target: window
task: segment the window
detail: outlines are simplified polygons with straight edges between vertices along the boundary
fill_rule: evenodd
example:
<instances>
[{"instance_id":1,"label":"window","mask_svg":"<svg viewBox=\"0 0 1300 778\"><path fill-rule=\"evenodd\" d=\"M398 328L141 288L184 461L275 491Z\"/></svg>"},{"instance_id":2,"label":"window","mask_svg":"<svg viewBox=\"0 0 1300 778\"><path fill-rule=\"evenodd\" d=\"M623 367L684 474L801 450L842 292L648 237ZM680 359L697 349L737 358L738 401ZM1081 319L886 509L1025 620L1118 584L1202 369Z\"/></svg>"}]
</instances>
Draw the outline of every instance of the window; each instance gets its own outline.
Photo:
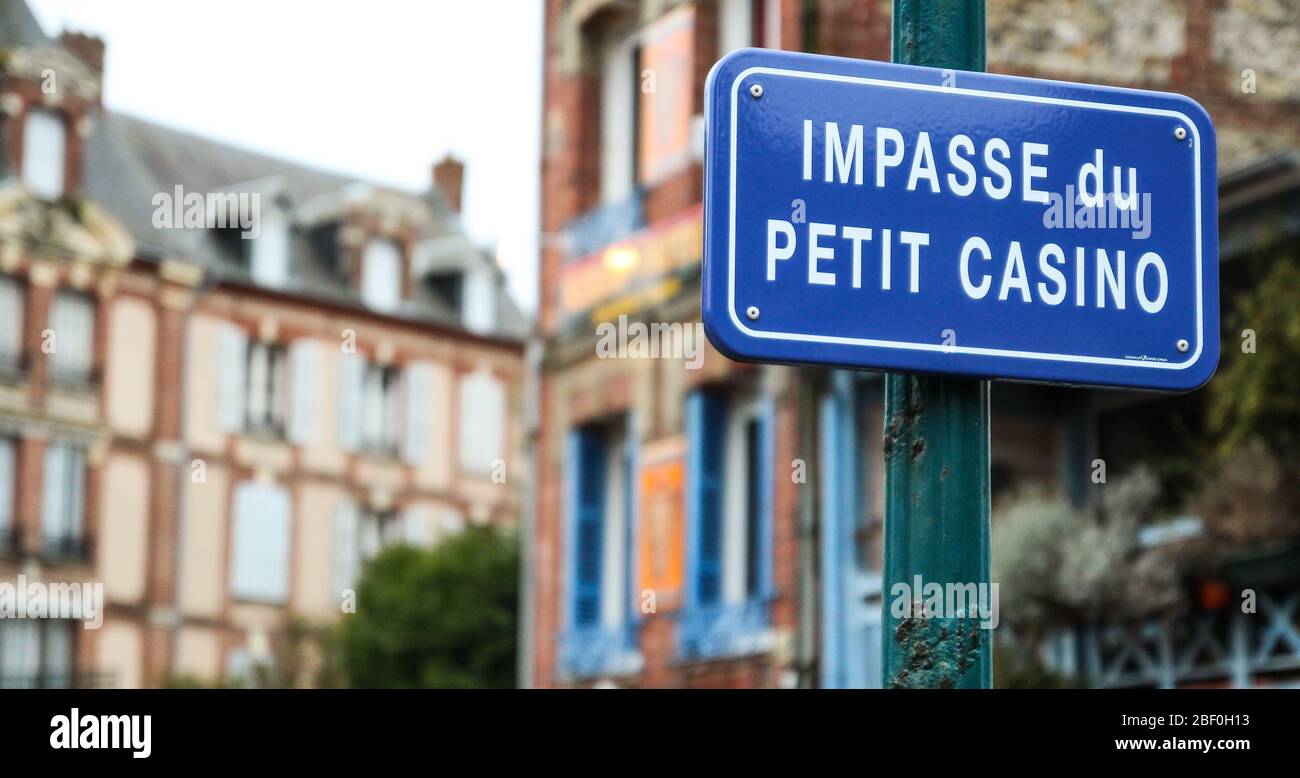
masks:
<instances>
[{"instance_id":1,"label":"window","mask_svg":"<svg viewBox=\"0 0 1300 778\"><path fill-rule=\"evenodd\" d=\"M632 196L638 173L638 135L639 55L635 34L611 41L602 52L600 105L601 109L600 157L601 161L601 202L605 204L619 203Z\"/></svg>"},{"instance_id":2,"label":"window","mask_svg":"<svg viewBox=\"0 0 1300 778\"><path fill-rule=\"evenodd\" d=\"M0 554L10 553L17 549L14 517L16 488L16 468L17 450L16 439L9 437L0 437Z\"/></svg>"},{"instance_id":3,"label":"window","mask_svg":"<svg viewBox=\"0 0 1300 778\"><path fill-rule=\"evenodd\" d=\"M47 620L0 618L0 688L65 688L73 686L73 622L66 620Z\"/></svg>"},{"instance_id":4,"label":"window","mask_svg":"<svg viewBox=\"0 0 1300 778\"><path fill-rule=\"evenodd\" d=\"M47 446L44 457L42 517L41 531L44 553L49 557L87 559L90 551L84 533L84 504L86 467L84 447L73 443L54 440Z\"/></svg>"},{"instance_id":5,"label":"window","mask_svg":"<svg viewBox=\"0 0 1300 778\"><path fill-rule=\"evenodd\" d=\"M248 431L278 437L282 436L299 445L314 443L316 430L316 390L321 343L308 339L298 339L288 345L259 341L250 344L244 329L232 324L222 324L217 332L216 357L216 422L221 431L237 433Z\"/></svg>"},{"instance_id":6,"label":"window","mask_svg":"<svg viewBox=\"0 0 1300 778\"><path fill-rule=\"evenodd\" d=\"M388 456L396 455L398 448L398 400L399 374L396 368L369 363L365 365L362 386L361 415L361 447L366 450Z\"/></svg>"},{"instance_id":7,"label":"window","mask_svg":"<svg viewBox=\"0 0 1300 778\"><path fill-rule=\"evenodd\" d=\"M505 391L502 382L486 370L464 375L460 382L460 423L459 450L460 466L465 471L478 474L490 474L496 461L504 458L503 450L505 438Z\"/></svg>"},{"instance_id":8,"label":"window","mask_svg":"<svg viewBox=\"0 0 1300 778\"><path fill-rule=\"evenodd\" d=\"M561 658L564 673L577 676L633 672L641 666L632 629L635 614L632 582L635 453L630 424L623 422L583 427L572 432L569 447L569 566L570 570L569 627L562 640Z\"/></svg>"},{"instance_id":9,"label":"window","mask_svg":"<svg viewBox=\"0 0 1300 778\"><path fill-rule=\"evenodd\" d=\"M758 650L767 638L767 599L771 582L772 401L733 391L703 390L690 395L687 404L688 467L687 486L688 557L687 605L679 634L681 652L687 657L726 655Z\"/></svg>"},{"instance_id":10,"label":"window","mask_svg":"<svg viewBox=\"0 0 1300 778\"><path fill-rule=\"evenodd\" d=\"M267 433L277 436L284 435L288 396L286 391L287 365L286 351L282 346L258 341L247 348L247 397L246 401L247 427L250 431Z\"/></svg>"},{"instance_id":11,"label":"window","mask_svg":"<svg viewBox=\"0 0 1300 778\"><path fill-rule=\"evenodd\" d=\"M19 376L23 371L23 357L24 285L18 279L11 276L0 276L0 377L9 376Z\"/></svg>"},{"instance_id":12,"label":"window","mask_svg":"<svg viewBox=\"0 0 1300 778\"><path fill-rule=\"evenodd\" d=\"M381 311L389 312L397 310L401 300L402 264L400 247L394 241L383 239L372 239L366 245L363 253L361 287L362 298L366 305Z\"/></svg>"},{"instance_id":13,"label":"window","mask_svg":"<svg viewBox=\"0 0 1300 778\"><path fill-rule=\"evenodd\" d=\"M343 591L353 588L359 577L362 565L386 547L402 543L425 548L433 543L432 526L423 510L411 506L402 511L359 508L351 499L343 499L336 506L334 520L334 545L331 597L339 597Z\"/></svg>"},{"instance_id":14,"label":"window","mask_svg":"<svg viewBox=\"0 0 1300 778\"><path fill-rule=\"evenodd\" d=\"M36 109L28 112L24 121L23 138L22 179L36 197L47 200L56 200L64 194L66 138L66 124L57 113Z\"/></svg>"},{"instance_id":15,"label":"window","mask_svg":"<svg viewBox=\"0 0 1300 778\"><path fill-rule=\"evenodd\" d=\"M414 360L403 369L370 362L359 354L342 354L339 364L338 411L337 426L339 446L348 451L360 451L384 457L401 456L409 465L420 466L428 455L432 418L430 404L433 390L434 366Z\"/></svg>"},{"instance_id":16,"label":"window","mask_svg":"<svg viewBox=\"0 0 1300 778\"><path fill-rule=\"evenodd\" d=\"M231 596L237 599L281 604L287 599L290 526L290 497L286 490L277 486L255 482L243 482L236 488L234 502L234 532L230 576Z\"/></svg>"},{"instance_id":17,"label":"window","mask_svg":"<svg viewBox=\"0 0 1300 778\"><path fill-rule=\"evenodd\" d=\"M288 279L289 271L291 234L289 225L283 217L273 212L262 219L257 237L249 240L249 271L253 279L258 283L270 286L283 286Z\"/></svg>"},{"instance_id":18,"label":"window","mask_svg":"<svg viewBox=\"0 0 1300 778\"><path fill-rule=\"evenodd\" d=\"M62 291L55 296L50 318L51 328L54 332L53 349L51 356L51 381L58 386L79 388L94 384L93 356L94 350L94 301L87 295L78 292Z\"/></svg>"}]
</instances>

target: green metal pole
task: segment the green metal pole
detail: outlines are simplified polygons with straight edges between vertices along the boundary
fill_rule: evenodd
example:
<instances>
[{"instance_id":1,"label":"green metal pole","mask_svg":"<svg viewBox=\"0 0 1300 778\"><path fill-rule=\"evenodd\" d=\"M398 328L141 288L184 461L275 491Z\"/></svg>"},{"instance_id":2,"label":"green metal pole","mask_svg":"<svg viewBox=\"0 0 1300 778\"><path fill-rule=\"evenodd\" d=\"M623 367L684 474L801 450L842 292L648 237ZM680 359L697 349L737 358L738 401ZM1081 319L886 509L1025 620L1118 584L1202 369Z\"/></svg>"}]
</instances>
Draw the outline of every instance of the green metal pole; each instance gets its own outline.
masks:
<instances>
[{"instance_id":1,"label":"green metal pole","mask_svg":"<svg viewBox=\"0 0 1300 778\"><path fill-rule=\"evenodd\" d=\"M947 584L987 584L989 580L989 385L987 381L889 373L885 378L884 439L885 482L884 637L883 685L888 688L989 688L991 684L990 631L980 627L979 613L947 611ZM969 72L986 70L984 0L893 0L893 61ZM944 610L936 617L918 612L929 594L923 586L932 583L944 586ZM909 595L916 608L899 613L895 606ZM960 86L961 74L956 72L948 85Z\"/></svg>"}]
</instances>

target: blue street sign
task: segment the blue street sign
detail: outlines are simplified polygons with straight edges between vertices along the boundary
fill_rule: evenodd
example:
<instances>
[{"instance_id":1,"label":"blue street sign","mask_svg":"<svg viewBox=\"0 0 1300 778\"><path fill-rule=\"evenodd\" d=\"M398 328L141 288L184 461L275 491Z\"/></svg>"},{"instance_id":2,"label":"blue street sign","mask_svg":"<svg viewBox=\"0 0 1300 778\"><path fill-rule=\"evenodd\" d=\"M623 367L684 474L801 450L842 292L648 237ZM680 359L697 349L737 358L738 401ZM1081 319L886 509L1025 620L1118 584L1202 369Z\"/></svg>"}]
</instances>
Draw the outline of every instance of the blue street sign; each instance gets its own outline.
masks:
<instances>
[{"instance_id":1,"label":"blue street sign","mask_svg":"<svg viewBox=\"0 0 1300 778\"><path fill-rule=\"evenodd\" d=\"M1215 132L1207 113L1191 99L1178 95L747 48L729 55L713 66L706 89L705 233L702 312L707 334L719 351L738 359L1179 391L1197 388L1213 375L1219 352Z\"/></svg>"}]
</instances>

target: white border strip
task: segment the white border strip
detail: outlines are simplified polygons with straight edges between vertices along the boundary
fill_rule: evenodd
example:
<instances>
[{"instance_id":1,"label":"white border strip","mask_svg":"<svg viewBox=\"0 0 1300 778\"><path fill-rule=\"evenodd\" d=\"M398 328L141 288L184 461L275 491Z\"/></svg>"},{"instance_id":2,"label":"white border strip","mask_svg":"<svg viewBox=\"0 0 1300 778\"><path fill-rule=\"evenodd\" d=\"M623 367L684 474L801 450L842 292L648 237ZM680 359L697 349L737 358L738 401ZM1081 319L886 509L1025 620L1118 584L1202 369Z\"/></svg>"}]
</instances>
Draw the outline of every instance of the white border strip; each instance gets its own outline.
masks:
<instances>
[{"instance_id":1,"label":"white border strip","mask_svg":"<svg viewBox=\"0 0 1300 778\"><path fill-rule=\"evenodd\" d=\"M1095 364L1180 370L1193 366L1201 355L1204 339L1203 303L1203 267L1201 215L1201 142L1196 124L1181 112L1049 97L968 89L766 67L748 68L737 76L731 88L728 278L728 312L736 328L750 337L871 347ZM735 261L737 102L740 83L747 77L759 73L923 91L965 94L974 96L1178 118L1190 128L1196 156L1194 169L1195 195L1196 313L1197 329L1196 350L1187 361L1177 363L974 347L754 330L744 324L735 311Z\"/></svg>"}]
</instances>

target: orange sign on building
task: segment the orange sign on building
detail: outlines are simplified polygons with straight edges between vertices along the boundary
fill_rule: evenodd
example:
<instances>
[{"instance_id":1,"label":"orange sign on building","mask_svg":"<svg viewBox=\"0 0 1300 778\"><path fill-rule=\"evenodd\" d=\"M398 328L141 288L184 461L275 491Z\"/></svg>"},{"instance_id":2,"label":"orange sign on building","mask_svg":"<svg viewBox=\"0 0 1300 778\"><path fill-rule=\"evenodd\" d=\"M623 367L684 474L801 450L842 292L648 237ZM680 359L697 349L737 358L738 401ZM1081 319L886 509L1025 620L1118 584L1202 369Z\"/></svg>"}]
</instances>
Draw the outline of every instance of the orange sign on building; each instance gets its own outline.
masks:
<instances>
[{"instance_id":1,"label":"orange sign on building","mask_svg":"<svg viewBox=\"0 0 1300 778\"><path fill-rule=\"evenodd\" d=\"M643 600L647 590L653 591L657 613L675 609L680 601L683 576L685 443L679 436L646 445L643 449L643 463L640 469L640 520L638 528L639 584L638 600Z\"/></svg>"}]
</instances>

